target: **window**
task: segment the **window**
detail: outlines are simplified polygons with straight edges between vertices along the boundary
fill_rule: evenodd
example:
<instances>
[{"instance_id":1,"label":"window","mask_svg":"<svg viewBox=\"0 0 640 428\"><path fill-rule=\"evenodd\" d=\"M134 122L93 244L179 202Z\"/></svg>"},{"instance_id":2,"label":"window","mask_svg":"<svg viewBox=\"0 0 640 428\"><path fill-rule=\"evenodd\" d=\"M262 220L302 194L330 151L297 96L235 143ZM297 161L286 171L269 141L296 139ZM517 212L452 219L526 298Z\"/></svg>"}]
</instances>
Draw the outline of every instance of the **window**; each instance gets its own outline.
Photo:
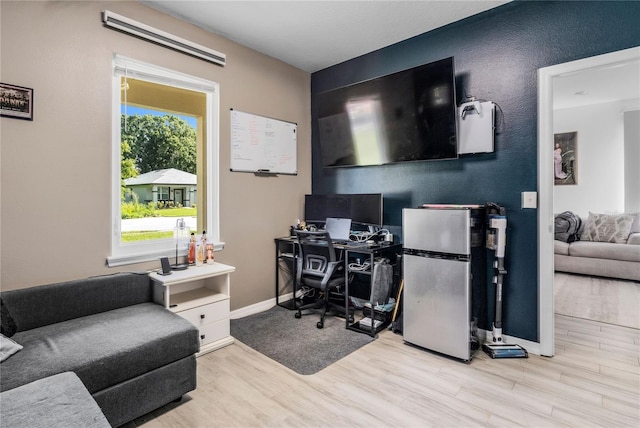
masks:
<instances>
[{"instance_id":1,"label":"window","mask_svg":"<svg viewBox=\"0 0 640 428\"><path fill-rule=\"evenodd\" d=\"M169 187L160 186L158 192L158 200L161 201L169 201L170 199L170 195L169 197L170 192Z\"/></svg>"},{"instance_id":2,"label":"window","mask_svg":"<svg viewBox=\"0 0 640 428\"><path fill-rule=\"evenodd\" d=\"M156 260L160 257L186 254L186 248L176 248L173 231L178 218L184 218L192 232L201 233L204 229L218 250L222 248L219 237L218 163L219 107L219 89L217 83L116 55L113 60L112 155L112 250L107 265L114 266Z\"/></svg>"}]
</instances>

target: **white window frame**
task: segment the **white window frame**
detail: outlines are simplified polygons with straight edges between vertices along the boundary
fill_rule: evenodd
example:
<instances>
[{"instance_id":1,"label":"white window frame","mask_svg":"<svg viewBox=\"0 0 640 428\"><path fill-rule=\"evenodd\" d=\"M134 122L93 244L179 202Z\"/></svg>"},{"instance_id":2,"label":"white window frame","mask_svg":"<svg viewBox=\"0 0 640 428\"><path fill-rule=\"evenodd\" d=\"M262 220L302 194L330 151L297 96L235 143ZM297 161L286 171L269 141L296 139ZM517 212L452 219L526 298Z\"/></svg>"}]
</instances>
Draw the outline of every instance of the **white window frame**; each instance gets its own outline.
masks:
<instances>
[{"instance_id":1,"label":"white window frame","mask_svg":"<svg viewBox=\"0 0 640 428\"><path fill-rule=\"evenodd\" d=\"M116 54L112 63L112 177L111 200L112 204L111 254L107 259L107 265L111 267L157 260L161 257L175 257L176 248L175 239L167 239L126 243L121 242L121 105L121 76L126 76L145 80L160 84L206 93L207 125L205 139L206 155L205 159L206 195L206 219L204 219L208 238L213 241L217 252L225 246L220 239L219 212L219 137L220 113L219 84L215 82L121 56ZM179 249L181 257L186 254L186 249Z\"/></svg>"},{"instance_id":2,"label":"white window frame","mask_svg":"<svg viewBox=\"0 0 640 428\"><path fill-rule=\"evenodd\" d=\"M171 190L169 186L158 186L158 194L157 199L158 201L163 200L170 200L171 198L170 194ZM165 190L167 191L162 191Z\"/></svg>"}]
</instances>

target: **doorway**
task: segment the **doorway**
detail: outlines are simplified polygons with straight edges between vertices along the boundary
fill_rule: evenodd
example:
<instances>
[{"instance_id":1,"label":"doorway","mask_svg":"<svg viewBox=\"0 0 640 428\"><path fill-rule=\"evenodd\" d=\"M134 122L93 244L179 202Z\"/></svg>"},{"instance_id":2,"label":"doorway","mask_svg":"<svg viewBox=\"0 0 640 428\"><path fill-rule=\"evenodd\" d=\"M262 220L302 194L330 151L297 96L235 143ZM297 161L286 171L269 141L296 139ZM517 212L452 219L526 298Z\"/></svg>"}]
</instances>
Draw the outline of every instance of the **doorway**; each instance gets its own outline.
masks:
<instances>
[{"instance_id":1,"label":"doorway","mask_svg":"<svg viewBox=\"0 0 640 428\"><path fill-rule=\"evenodd\" d=\"M620 51L538 69L538 180L539 198L538 221L539 238L538 245L539 270L538 274L539 282L539 323L538 327L541 355L550 356L554 355L554 344L555 340L554 329L554 230L554 206L553 201L554 193L553 150L553 78L565 76L582 71L602 67L608 67L640 59L640 47Z\"/></svg>"},{"instance_id":2,"label":"doorway","mask_svg":"<svg viewBox=\"0 0 640 428\"><path fill-rule=\"evenodd\" d=\"M184 205L183 189L175 189L174 192L174 202L177 204Z\"/></svg>"}]
</instances>

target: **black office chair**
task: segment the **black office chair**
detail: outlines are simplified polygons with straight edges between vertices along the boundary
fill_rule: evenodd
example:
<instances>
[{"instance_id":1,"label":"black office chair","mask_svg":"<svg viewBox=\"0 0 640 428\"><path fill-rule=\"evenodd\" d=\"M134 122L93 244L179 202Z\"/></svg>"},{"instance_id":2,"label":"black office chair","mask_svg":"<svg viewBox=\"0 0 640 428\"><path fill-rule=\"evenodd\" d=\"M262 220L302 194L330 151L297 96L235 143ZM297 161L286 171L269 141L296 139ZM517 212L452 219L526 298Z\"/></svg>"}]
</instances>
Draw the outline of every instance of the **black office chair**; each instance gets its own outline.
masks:
<instances>
[{"instance_id":1,"label":"black office chair","mask_svg":"<svg viewBox=\"0 0 640 428\"><path fill-rule=\"evenodd\" d=\"M299 307L295 315L296 318L301 318L303 310L314 308L314 309L323 308L320 321L316 324L318 329L324 328L324 317L330 309L344 314L345 310L344 305L338 305L330 301L329 297L332 290L336 290L345 285L344 261L337 259L335 250L328 232L314 232L295 230L298 241L299 255L296 276L297 285L311 287L324 293L323 299L310 304Z\"/></svg>"}]
</instances>

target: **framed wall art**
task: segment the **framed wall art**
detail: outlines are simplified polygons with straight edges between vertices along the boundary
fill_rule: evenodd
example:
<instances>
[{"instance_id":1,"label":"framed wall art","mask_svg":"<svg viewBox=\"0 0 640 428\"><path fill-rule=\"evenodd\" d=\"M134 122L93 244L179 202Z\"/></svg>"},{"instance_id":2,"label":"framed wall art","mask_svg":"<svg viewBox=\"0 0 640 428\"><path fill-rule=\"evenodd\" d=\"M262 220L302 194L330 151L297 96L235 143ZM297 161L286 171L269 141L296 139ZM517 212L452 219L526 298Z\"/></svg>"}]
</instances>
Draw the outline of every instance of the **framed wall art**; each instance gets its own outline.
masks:
<instances>
[{"instance_id":1,"label":"framed wall art","mask_svg":"<svg viewBox=\"0 0 640 428\"><path fill-rule=\"evenodd\" d=\"M28 120L33 120L33 89L9 84L4 83L0 83L0 116Z\"/></svg>"},{"instance_id":2,"label":"framed wall art","mask_svg":"<svg viewBox=\"0 0 640 428\"><path fill-rule=\"evenodd\" d=\"M577 132L562 133L554 134L554 181L555 185L577 185Z\"/></svg>"}]
</instances>

